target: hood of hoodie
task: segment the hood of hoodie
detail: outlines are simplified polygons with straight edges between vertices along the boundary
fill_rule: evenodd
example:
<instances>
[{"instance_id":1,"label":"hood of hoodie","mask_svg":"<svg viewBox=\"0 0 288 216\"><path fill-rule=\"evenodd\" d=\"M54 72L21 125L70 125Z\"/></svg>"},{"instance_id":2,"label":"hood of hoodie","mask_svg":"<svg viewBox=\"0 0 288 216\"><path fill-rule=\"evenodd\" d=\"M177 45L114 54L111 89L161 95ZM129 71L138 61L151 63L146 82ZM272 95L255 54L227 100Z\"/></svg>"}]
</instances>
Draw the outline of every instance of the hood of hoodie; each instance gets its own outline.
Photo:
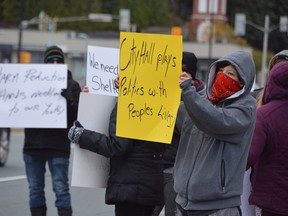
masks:
<instances>
[{"instance_id":1,"label":"hood of hoodie","mask_svg":"<svg viewBox=\"0 0 288 216\"><path fill-rule=\"evenodd\" d=\"M283 50L279 52L272 57L269 63L269 66L268 67L270 71L275 64L275 62L278 57L278 56L282 55L280 56L287 56L287 60L288 58L288 50Z\"/></svg>"},{"instance_id":2,"label":"hood of hoodie","mask_svg":"<svg viewBox=\"0 0 288 216\"><path fill-rule=\"evenodd\" d=\"M284 61L286 62L281 62L276 64L269 73L269 74L265 88L264 95L264 103L267 103L272 100L287 100L288 98L288 61Z\"/></svg>"},{"instance_id":3,"label":"hood of hoodie","mask_svg":"<svg viewBox=\"0 0 288 216\"><path fill-rule=\"evenodd\" d=\"M211 65L209 71L207 83L207 95L209 99L210 97L213 83L217 72L216 70L219 65L224 62L229 62L236 70L241 80L244 85L242 89L231 96L229 98L233 97L233 98L237 97L241 95L245 95L250 94L250 92L252 88L254 83L255 73L256 69L255 68L255 64L252 57L250 53L245 51L235 51L224 56L213 63Z\"/></svg>"}]
</instances>

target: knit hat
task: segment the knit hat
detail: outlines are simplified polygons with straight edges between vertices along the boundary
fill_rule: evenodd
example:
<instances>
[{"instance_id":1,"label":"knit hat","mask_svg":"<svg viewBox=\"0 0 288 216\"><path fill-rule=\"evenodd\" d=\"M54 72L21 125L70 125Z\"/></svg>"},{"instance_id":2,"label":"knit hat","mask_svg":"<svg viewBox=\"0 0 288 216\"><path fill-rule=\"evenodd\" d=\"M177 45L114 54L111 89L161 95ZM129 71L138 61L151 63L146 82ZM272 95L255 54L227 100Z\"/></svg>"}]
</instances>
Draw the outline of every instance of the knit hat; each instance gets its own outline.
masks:
<instances>
[{"instance_id":1,"label":"knit hat","mask_svg":"<svg viewBox=\"0 0 288 216\"><path fill-rule=\"evenodd\" d=\"M182 58L182 71L184 71L191 74L193 80L195 79L197 70L197 61L198 61L194 53L190 52L185 52L184 50Z\"/></svg>"},{"instance_id":2,"label":"knit hat","mask_svg":"<svg viewBox=\"0 0 288 216\"><path fill-rule=\"evenodd\" d=\"M56 58L58 59L60 63L64 63L64 54L62 50L62 49L57 46L53 45L53 46L48 47L45 52L44 55L44 63L48 63L49 61L50 60Z\"/></svg>"}]
</instances>

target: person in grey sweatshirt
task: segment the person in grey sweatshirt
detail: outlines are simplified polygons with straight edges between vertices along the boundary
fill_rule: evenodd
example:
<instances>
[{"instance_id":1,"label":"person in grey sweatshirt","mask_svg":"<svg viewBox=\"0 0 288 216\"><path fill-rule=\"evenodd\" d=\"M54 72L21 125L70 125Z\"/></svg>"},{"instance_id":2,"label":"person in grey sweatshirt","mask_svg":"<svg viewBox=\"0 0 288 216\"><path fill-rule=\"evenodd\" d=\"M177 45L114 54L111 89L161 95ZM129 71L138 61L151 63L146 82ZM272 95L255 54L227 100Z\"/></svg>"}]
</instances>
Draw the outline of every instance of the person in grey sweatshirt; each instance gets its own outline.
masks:
<instances>
[{"instance_id":1,"label":"person in grey sweatshirt","mask_svg":"<svg viewBox=\"0 0 288 216\"><path fill-rule=\"evenodd\" d=\"M240 205L241 201L240 197L243 189L243 179L246 166L249 149L255 124L256 105L256 101L250 93L254 81L255 73L255 65L252 57L249 52L241 51L236 51L223 57L211 64L207 82L207 98L199 95L196 91L195 87L191 84L191 78L184 72L181 74L179 83L182 90L182 99L188 113L181 131L181 136L173 172L174 180L174 188L177 194L176 200L177 210L176 216L237 216L241 215Z\"/></svg>"}]
</instances>

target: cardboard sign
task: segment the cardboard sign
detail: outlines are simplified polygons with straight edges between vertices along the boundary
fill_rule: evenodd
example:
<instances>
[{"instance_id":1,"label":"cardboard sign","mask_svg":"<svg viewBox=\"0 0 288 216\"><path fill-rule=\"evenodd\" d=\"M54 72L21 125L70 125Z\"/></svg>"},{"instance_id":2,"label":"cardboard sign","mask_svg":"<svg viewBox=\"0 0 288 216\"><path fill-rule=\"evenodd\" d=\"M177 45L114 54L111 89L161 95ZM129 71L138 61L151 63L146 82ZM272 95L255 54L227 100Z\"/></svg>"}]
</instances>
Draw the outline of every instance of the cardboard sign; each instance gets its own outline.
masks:
<instances>
[{"instance_id":1,"label":"cardboard sign","mask_svg":"<svg viewBox=\"0 0 288 216\"><path fill-rule=\"evenodd\" d=\"M118 74L119 56L119 49L101 47L93 46L88 46L87 57L87 69L86 84L89 88L89 92L97 94L105 95L118 96L118 89L114 86L114 81Z\"/></svg>"},{"instance_id":2,"label":"cardboard sign","mask_svg":"<svg viewBox=\"0 0 288 216\"><path fill-rule=\"evenodd\" d=\"M71 186L101 188L106 187L107 180L109 172L109 160L110 159L98 154L81 148L76 144L75 145L73 157L72 175ZM112 96L107 96L99 95L88 93L81 93L80 97L78 113L78 119L85 129L87 129L108 135L108 131L110 115L115 105L117 98Z\"/></svg>"},{"instance_id":3,"label":"cardboard sign","mask_svg":"<svg viewBox=\"0 0 288 216\"><path fill-rule=\"evenodd\" d=\"M180 101L180 94L179 79L182 69L182 36L133 33L127 33L121 32L120 39L120 83L118 97L117 130L117 136L160 142L169 144L171 141L178 108Z\"/></svg>"},{"instance_id":4,"label":"cardboard sign","mask_svg":"<svg viewBox=\"0 0 288 216\"><path fill-rule=\"evenodd\" d=\"M65 98L61 96L61 90L67 88L67 65L53 64L0 64L0 119L1 117L0 127L19 128L23 127L28 128L67 128L67 111Z\"/></svg>"}]
</instances>

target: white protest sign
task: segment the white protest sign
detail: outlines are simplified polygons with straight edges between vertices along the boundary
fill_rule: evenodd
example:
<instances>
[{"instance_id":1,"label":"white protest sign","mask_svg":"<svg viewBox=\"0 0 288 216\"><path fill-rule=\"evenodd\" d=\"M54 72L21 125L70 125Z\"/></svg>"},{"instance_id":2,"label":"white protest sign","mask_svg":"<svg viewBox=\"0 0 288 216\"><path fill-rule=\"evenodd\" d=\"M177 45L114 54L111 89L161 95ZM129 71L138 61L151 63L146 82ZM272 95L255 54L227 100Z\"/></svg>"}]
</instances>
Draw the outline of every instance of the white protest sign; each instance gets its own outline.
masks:
<instances>
[{"instance_id":1,"label":"white protest sign","mask_svg":"<svg viewBox=\"0 0 288 216\"><path fill-rule=\"evenodd\" d=\"M251 174L251 168L247 170L246 170L244 175L243 188L243 192L241 196L241 210L243 215L248 216L254 216L255 214L255 207L254 205L250 205L248 200L251 193L251 184L250 180Z\"/></svg>"},{"instance_id":2,"label":"white protest sign","mask_svg":"<svg viewBox=\"0 0 288 216\"><path fill-rule=\"evenodd\" d=\"M119 54L119 49L102 47L92 46L88 46L87 55L87 69L86 84L89 88L89 92L96 94L116 96L118 95L118 89L114 86L114 81L118 74Z\"/></svg>"},{"instance_id":3,"label":"white protest sign","mask_svg":"<svg viewBox=\"0 0 288 216\"><path fill-rule=\"evenodd\" d=\"M61 89L67 89L67 65L53 64L0 64L0 119L1 117L0 127L7 127L44 128L67 128L67 117L66 102L65 98L61 96Z\"/></svg>"},{"instance_id":4,"label":"white protest sign","mask_svg":"<svg viewBox=\"0 0 288 216\"><path fill-rule=\"evenodd\" d=\"M72 174L71 185L74 186L83 187L102 188L106 187L107 180L109 173L109 159L96 153L80 148L76 143L75 145L73 157ZM80 98L78 112L78 121L82 124L84 128L101 133L108 135L109 121L112 110L116 103L117 97L111 96L98 95L89 93L80 93Z\"/></svg>"}]
</instances>

